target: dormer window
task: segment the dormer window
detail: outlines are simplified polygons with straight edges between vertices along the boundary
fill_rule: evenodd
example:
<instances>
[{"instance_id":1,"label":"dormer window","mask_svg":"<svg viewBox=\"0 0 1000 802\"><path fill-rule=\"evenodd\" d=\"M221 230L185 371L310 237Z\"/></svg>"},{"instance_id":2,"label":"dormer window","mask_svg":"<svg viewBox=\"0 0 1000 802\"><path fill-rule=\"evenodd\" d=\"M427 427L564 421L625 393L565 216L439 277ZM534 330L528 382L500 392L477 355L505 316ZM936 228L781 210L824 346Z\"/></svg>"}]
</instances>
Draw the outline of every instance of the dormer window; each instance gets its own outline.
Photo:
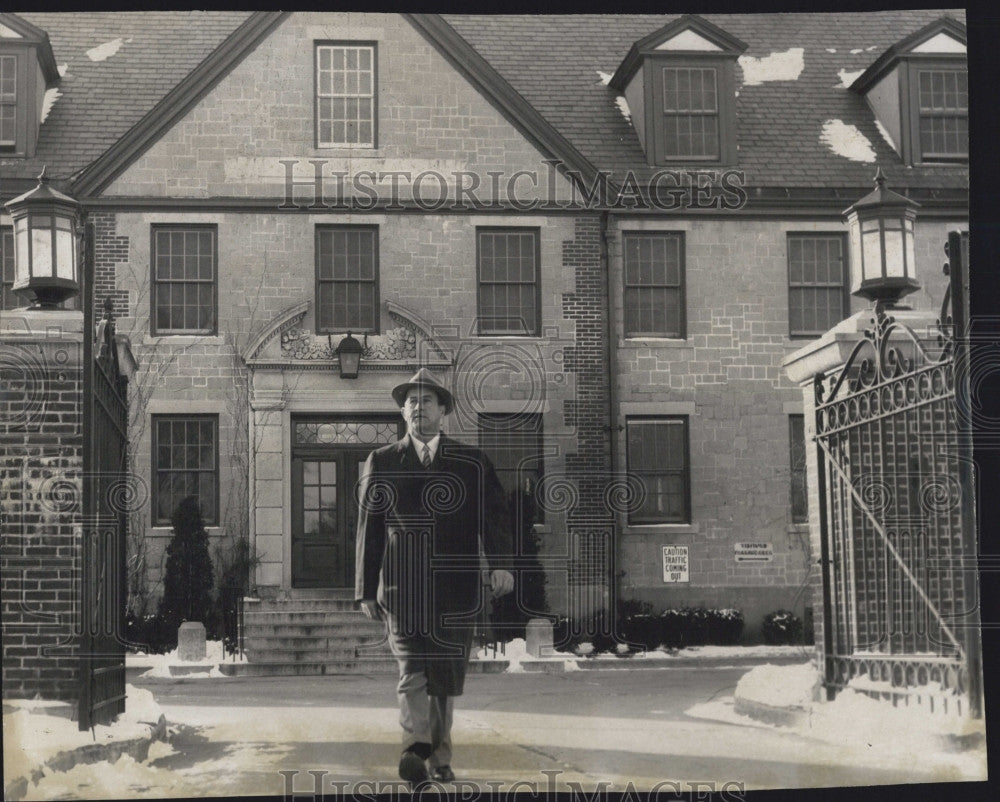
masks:
<instances>
[{"instance_id":1,"label":"dormer window","mask_svg":"<svg viewBox=\"0 0 1000 802\"><path fill-rule=\"evenodd\" d=\"M886 135L905 163L911 165L968 163L968 88L965 28L953 19L944 17L903 39L880 56L851 86L851 90L863 94Z\"/></svg>"},{"instance_id":2,"label":"dormer window","mask_svg":"<svg viewBox=\"0 0 1000 802\"><path fill-rule=\"evenodd\" d=\"M0 151L16 150L17 140L17 122L18 82L17 77L18 59L17 55L0 55Z\"/></svg>"},{"instance_id":3,"label":"dormer window","mask_svg":"<svg viewBox=\"0 0 1000 802\"><path fill-rule=\"evenodd\" d=\"M650 164L726 164L736 162L734 63L747 46L719 28L694 15L687 15L634 44L609 84L624 95L632 112L632 122Z\"/></svg>"},{"instance_id":4,"label":"dormer window","mask_svg":"<svg viewBox=\"0 0 1000 802\"><path fill-rule=\"evenodd\" d=\"M30 157L34 155L41 117L41 101L45 91L56 83L59 77L51 47L46 33L13 14L0 12L0 157Z\"/></svg>"}]
</instances>

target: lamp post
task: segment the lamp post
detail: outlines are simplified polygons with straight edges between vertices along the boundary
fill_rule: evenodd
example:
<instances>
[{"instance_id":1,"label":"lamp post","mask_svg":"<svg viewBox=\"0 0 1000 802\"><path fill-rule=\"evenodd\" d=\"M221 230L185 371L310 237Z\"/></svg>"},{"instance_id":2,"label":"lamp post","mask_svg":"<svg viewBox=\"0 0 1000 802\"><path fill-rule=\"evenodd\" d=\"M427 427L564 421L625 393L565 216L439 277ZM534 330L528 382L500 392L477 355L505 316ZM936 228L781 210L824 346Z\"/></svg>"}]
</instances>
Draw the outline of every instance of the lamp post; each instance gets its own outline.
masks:
<instances>
[{"instance_id":1,"label":"lamp post","mask_svg":"<svg viewBox=\"0 0 1000 802\"><path fill-rule=\"evenodd\" d=\"M364 349L361 343L349 332L340 342L334 352L338 359L341 379L352 379L357 378L361 356Z\"/></svg>"},{"instance_id":2,"label":"lamp post","mask_svg":"<svg viewBox=\"0 0 1000 802\"><path fill-rule=\"evenodd\" d=\"M921 285L915 278L914 225L919 204L886 188L886 179L880 167L875 177L875 189L843 212L847 219L850 241L852 269L852 294L893 307L900 298L918 289Z\"/></svg>"},{"instance_id":3,"label":"lamp post","mask_svg":"<svg viewBox=\"0 0 1000 802\"><path fill-rule=\"evenodd\" d=\"M79 259L77 229L78 225L79 205L76 200L51 188L43 168L37 187L5 204L14 223L15 259L15 280L11 289L26 298L33 308L48 309L79 293Z\"/></svg>"}]
</instances>

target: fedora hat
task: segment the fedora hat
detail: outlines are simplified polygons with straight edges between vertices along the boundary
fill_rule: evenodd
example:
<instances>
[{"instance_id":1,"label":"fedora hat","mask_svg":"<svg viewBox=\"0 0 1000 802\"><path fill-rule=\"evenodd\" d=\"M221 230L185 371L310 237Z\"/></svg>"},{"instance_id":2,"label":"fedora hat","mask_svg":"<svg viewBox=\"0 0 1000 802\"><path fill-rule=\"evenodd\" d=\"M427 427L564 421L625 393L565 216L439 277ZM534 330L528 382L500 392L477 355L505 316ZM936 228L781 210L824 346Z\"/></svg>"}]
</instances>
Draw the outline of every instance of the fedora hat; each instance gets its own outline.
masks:
<instances>
[{"instance_id":1,"label":"fedora hat","mask_svg":"<svg viewBox=\"0 0 1000 802\"><path fill-rule=\"evenodd\" d=\"M445 414L449 414L453 410L454 400L452 393L446 388L441 383L427 368L421 368L409 380L394 387L392 391L392 397L400 407L404 405L407 393L412 388L417 386L428 387L434 390L445 409Z\"/></svg>"}]
</instances>

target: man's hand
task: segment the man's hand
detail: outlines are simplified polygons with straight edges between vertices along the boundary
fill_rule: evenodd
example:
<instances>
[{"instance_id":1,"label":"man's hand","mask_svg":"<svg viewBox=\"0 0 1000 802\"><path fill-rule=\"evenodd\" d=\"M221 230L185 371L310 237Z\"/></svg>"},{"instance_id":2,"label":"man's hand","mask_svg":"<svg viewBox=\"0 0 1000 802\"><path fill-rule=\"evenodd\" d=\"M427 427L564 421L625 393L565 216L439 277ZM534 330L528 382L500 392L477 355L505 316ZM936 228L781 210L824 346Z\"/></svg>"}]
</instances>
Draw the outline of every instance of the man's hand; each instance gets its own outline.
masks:
<instances>
[{"instance_id":1,"label":"man's hand","mask_svg":"<svg viewBox=\"0 0 1000 802\"><path fill-rule=\"evenodd\" d=\"M377 602L374 600L369 600L361 600L360 605L362 611L368 619L375 621L382 621L382 614Z\"/></svg>"},{"instance_id":2,"label":"man's hand","mask_svg":"<svg viewBox=\"0 0 1000 802\"><path fill-rule=\"evenodd\" d=\"M514 578L511 572L501 569L491 571L490 575L491 587L494 597L500 597L512 591L514 586Z\"/></svg>"}]
</instances>

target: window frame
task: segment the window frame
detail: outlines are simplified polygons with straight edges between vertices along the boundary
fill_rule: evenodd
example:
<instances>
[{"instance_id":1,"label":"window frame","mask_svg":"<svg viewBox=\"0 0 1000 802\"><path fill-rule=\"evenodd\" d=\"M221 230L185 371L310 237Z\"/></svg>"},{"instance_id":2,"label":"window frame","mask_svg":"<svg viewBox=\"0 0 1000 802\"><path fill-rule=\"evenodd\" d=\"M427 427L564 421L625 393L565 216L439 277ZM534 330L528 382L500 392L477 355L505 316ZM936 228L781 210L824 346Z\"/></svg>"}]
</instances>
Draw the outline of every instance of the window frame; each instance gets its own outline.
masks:
<instances>
[{"instance_id":1,"label":"window frame","mask_svg":"<svg viewBox=\"0 0 1000 802\"><path fill-rule=\"evenodd\" d=\"M378 115L379 93L378 42L367 40L314 40L313 45L313 107L314 111L313 140L316 149L378 149ZM370 48L372 55L371 69L372 77L371 101L372 105L371 120L371 141L367 143L358 142L354 143L323 142L320 137L320 85L319 70L320 48L337 48L338 47ZM322 97L339 97L331 93Z\"/></svg>"},{"instance_id":2,"label":"window frame","mask_svg":"<svg viewBox=\"0 0 1000 802\"><path fill-rule=\"evenodd\" d=\"M687 340L686 289L686 231L626 230L621 232L622 263L622 332L625 339L658 338ZM678 333L664 332L660 333L646 332L640 333L630 332L627 326L628 317L627 292L630 288L639 288L654 289L662 287L672 289L669 285L629 285L627 277L627 240L632 239L656 238L654 237L667 237L678 240L679 262L679 282L676 288L679 295L679 308Z\"/></svg>"},{"instance_id":3,"label":"window frame","mask_svg":"<svg viewBox=\"0 0 1000 802\"><path fill-rule=\"evenodd\" d=\"M664 51L655 51L644 55L644 100L646 108L646 139L652 146L646 148L653 165L673 165L684 164L713 165L736 164L735 103L736 102L734 69L735 55L715 52L699 54ZM714 69L716 77L716 115L718 122L718 151L717 155L699 156L675 155L667 153L664 135L663 70L670 69Z\"/></svg>"},{"instance_id":4,"label":"window frame","mask_svg":"<svg viewBox=\"0 0 1000 802\"><path fill-rule=\"evenodd\" d=\"M14 241L13 226L0 225L0 309L9 310L17 308L19 299L11 289L16 280L16 266L14 260ZM10 269L10 282L4 274L4 269L8 265ZM7 304L6 300L9 296L12 305Z\"/></svg>"},{"instance_id":5,"label":"window frame","mask_svg":"<svg viewBox=\"0 0 1000 802\"><path fill-rule=\"evenodd\" d=\"M218 225L213 223L152 223L150 229L150 335L156 337L193 336L212 336L218 334L219 300L219 246ZM156 275L157 234L164 231L178 232L183 231L210 231L213 236L213 277L211 281L213 290L212 313L212 326L208 329L159 329L157 325L157 287L160 282ZM209 282L199 280L190 283L204 284Z\"/></svg>"},{"instance_id":6,"label":"window frame","mask_svg":"<svg viewBox=\"0 0 1000 802\"><path fill-rule=\"evenodd\" d=\"M0 93L0 113L4 109L13 109L14 140L8 141L0 140L0 155L15 155L20 151L19 142L23 141L21 134L21 124L23 115L19 113L19 106L21 102L21 95L26 89L21 72L21 59L18 53L0 50L0 78L3 72L2 63L9 58L13 61L13 75L14 93L12 99L5 99Z\"/></svg>"},{"instance_id":7,"label":"window frame","mask_svg":"<svg viewBox=\"0 0 1000 802\"><path fill-rule=\"evenodd\" d=\"M378 224L316 224L314 231L314 289L315 329L317 334L341 334L349 331L353 334L370 334L375 335L380 333L380 301L381 297L380 274L380 230ZM337 279L320 279L320 249L319 244L321 233L326 231L364 231L372 233L373 249L372 257L374 278L372 282L374 292L372 312L374 324L372 328L364 329L360 328L334 325L335 321L330 321L330 325L325 325L321 319L320 296L320 288L322 283L333 284L338 283ZM342 283L350 283L355 280L338 280Z\"/></svg>"},{"instance_id":8,"label":"window frame","mask_svg":"<svg viewBox=\"0 0 1000 802\"><path fill-rule=\"evenodd\" d=\"M629 478L651 473L638 474L633 468L633 458L629 446L630 440L628 428L632 425L654 424L681 425L683 433L684 453L684 465L682 470L659 471L656 475L681 474L684 485L684 510L682 516L678 519L645 516L640 518L637 510L630 510L627 515L627 524L632 526L669 525L690 525L692 521L692 469L690 457L691 450L690 441L690 415L663 415L657 416L637 415L635 416L626 416L625 431L626 473Z\"/></svg>"},{"instance_id":9,"label":"window frame","mask_svg":"<svg viewBox=\"0 0 1000 802\"><path fill-rule=\"evenodd\" d=\"M539 337L542 330L542 310L541 299L542 295L541 268L541 228L526 226L475 226L476 289L476 327L477 337ZM484 285L482 278L482 233L516 233L520 234L531 233L534 238L534 260L535 274L533 282L486 282L487 285L530 285L534 287L534 301L535 325L532 330L517 331L505 330L485 330L483 323L482 289Z\"/></svg>"},{"instance_id":10,"label":"window frame","mask_svg":"<svg viewBox=\"0 0 1000 802\"><path fill-rule=\"evenodd\" d=\"M809 519L807 454L807 445L805 435L805 415L801 413L790 413L788 417L789 445L789 483L790 499L789 516L792 524L807 524ZM796 449L801 449L801 468L796 468ZM797 438L796 424L801 428L801 440ZM802 511L801 515L797 515L797 505L801 501ZM801 476L801 489L797 485L797 476ZM801 499L796 498L797 492L801 492Z\"/></svg>"},{"instance_id":11,"label":"window frame","mask_svg":"<svg viewBox=\"0 0 1000 802\"><path fill-rule=\"evenodd\" d=\"M158 517L160 486L160 469L158 457L159 437L158 424L163 421L177 422L184 421L211 422L213 426L214 467L210 469L183 469L198 473L211 473L214 477L214 505L215 515L209 518L202 509L203 521L206 527L220 525L221 515L220 502L221 498L220 487L220 428L219 413L171 413L167 414L155 413L150 416L151 467L150 510L151 526L156 527L171 526L171 519ZM198 501L201 505L201 495Z\"/></svg>"},{"instance_id":12,"label":"window frame","mask_svg":"<svg viewBox=\"0 0 1000 802\"><path fill-rule=\"evenodd\" d=\"M831 289L837 286L832 283L821 284L817 283L792 285L791 242L793 238L838 239L841 244L842 278L841 293L842 315L840 321L850 315L850 287L851 283L849 254L847 233L838 231L787 231L785 239L786 255L786 288L788 328L788 339L814 339L829 330L825 329L815 332L795 331L792 327L793 289L808 287ZM839 320L830 325L836 325Z\"/></svg>"},{"instance_id":13,"label":"window frame","mask_svg":"<svg viewBox=\"0 0 1000 802\"><path fill-rule=\"evenodd\" d=\"M941 166L950 167L969 165L968 140L965 155L952 158L925 158L922 151L920 135L920 123L921 119L919 93L919 74L926 71L939 72L968 72L967 61L965 55L926 54L908 54L903 61L904 69L900 70L900 89L903 124L902 129L904 157L907 163L916 166Z\"/></svg>"}]
</instances>

